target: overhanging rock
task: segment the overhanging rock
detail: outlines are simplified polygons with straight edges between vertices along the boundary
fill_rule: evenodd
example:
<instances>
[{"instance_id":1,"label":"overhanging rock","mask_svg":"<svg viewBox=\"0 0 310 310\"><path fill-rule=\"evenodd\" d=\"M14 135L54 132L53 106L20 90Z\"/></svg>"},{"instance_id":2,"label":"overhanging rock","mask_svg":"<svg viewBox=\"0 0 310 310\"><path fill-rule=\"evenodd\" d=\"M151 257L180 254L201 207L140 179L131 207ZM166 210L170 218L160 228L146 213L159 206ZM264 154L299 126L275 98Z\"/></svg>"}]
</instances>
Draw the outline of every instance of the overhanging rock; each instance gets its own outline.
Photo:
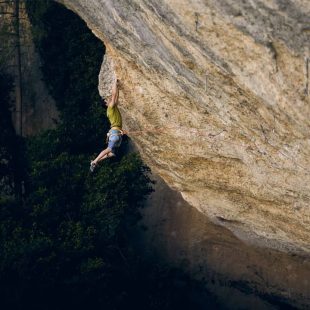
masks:
<instances>
[{"instance_id":1,"label":"overhanging rock","mask_svg":"<svg viewBox=\"0 0 310 310\"><path fill-rule=\"evenodd\" d=\"M125 118L126 129L139 132L131 135L146 162L172 187L178 190L189 203L214 222L228 228L241 239L250 243L305 255L310 254L310 148L309 51L310 33L307 27L309 21L310 3L302 0L288 1L247 1L225 0L193 1L177 0L114 1L110 0L63 0L62 2L81 16L92 30L106 44L107 56L102 70L99 81L99 89L102 96L108 96L112 80L117 76L123 84L120 96L120 105Z\"/></svg>"}]
</instances>

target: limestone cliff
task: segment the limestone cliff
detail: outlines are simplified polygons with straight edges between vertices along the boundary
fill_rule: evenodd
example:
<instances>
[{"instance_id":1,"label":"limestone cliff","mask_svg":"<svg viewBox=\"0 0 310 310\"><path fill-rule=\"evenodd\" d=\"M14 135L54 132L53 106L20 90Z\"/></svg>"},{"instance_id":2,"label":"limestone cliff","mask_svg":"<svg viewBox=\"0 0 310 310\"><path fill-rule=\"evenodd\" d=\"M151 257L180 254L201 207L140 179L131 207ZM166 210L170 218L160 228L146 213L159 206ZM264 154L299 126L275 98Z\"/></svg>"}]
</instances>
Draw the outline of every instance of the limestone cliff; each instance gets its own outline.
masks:
<instances>
[{"instance_id":1,"label":"limestone cliff","mask_svg":"<svg viewBox=\"0 0 310 310\"><path fill-rule=\"evenodd\" d=\"M310 3L306 0L262 0L258 1L214 0L203 1L197 0L121 0L62 0L64 4L81 16L92 30L106 45L107 53L99 81L99 88L102 96L108 96L111 81L117 76L123 83L120 99L120 105L126 119L125 123L146 162L172 187L178 190L187 201L214 222L228 228L239 238L248 242L286 251L308 255L310 251L309 193L310 189L310 159L309 44L310 40L309 23Z\"/></svg>"}]
</instances>

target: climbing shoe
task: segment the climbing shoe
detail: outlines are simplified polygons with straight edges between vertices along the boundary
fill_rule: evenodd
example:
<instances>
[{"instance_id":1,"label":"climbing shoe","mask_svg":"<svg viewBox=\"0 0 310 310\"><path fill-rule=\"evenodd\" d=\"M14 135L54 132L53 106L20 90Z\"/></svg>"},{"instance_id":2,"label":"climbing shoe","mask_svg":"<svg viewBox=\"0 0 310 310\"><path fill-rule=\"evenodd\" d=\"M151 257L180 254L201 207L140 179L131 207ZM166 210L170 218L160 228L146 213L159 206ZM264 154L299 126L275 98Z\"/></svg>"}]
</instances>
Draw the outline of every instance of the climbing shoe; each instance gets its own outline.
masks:
<instances>
[{"instance_id":1,"label":"climbing shoe","mask_svg":"<svg viewBox=\"0 0 310 310\"><path fill-rule=\"evenodd\" d=\"M95 169L96 165L96 164L91 162L90 165L90 172L92 172L93 173Z\"/></svg>"}]
</instances>

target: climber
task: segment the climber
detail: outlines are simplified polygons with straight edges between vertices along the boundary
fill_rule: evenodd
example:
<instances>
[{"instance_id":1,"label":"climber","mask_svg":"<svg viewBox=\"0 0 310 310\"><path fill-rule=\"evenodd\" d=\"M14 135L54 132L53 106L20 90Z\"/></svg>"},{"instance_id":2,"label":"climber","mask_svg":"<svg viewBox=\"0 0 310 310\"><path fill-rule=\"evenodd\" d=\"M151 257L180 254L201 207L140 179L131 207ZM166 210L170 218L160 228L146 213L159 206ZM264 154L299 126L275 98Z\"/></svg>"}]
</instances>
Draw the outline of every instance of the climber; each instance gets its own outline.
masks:
<instances>
[{"instance_id":1,"label":"climber","mask_svg":"<svg viewBox=\"0 0 310 310\"><path fill-rule=\"evenodd\" d=\"M116 149L121 145L123 132L122 129L122 119L121 114L117 106L118 102L119 90L120 84L119 80L116 79L112 89L112 94L110 98L106 101L107 111L107 116L111 124L111 128L108 133L107 136L108 147L101 152L93 161L91 161L90 167L90 171L93 172L98 163L104 159L112 157L116 155Z\"/></svg>"}]
</instances>

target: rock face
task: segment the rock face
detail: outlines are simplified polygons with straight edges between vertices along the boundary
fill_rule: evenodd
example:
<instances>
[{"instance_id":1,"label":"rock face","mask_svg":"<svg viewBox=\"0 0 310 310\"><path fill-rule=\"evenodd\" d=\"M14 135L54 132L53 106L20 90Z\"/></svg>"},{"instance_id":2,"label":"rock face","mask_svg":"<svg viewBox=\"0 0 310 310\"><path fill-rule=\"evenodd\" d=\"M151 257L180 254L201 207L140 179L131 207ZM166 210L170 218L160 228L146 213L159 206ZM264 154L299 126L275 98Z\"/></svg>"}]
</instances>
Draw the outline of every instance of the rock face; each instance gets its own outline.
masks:
<instances>
[{"instance_id":1,"label":"rock face","mask_svg":"<svg viewBox=\"0 0 310 310\"><path fill-rule=\"evenodd\" d=\"M121 0L61 0L64 4L81 16L92 30L106 44L107 54L99 80L99 90L104 97L109 95L111 81L117 76L123 83L120 102L126 125L146 162L173 188L179 191L185 199L213 222L229 229L240 239L249 243L308 256L310 252L310 155L309 46L310 38L309 23L310 3L306 0L262 0L258 1L214 0L203 1L197 0Z\"/></svg>"}]
</instances>

